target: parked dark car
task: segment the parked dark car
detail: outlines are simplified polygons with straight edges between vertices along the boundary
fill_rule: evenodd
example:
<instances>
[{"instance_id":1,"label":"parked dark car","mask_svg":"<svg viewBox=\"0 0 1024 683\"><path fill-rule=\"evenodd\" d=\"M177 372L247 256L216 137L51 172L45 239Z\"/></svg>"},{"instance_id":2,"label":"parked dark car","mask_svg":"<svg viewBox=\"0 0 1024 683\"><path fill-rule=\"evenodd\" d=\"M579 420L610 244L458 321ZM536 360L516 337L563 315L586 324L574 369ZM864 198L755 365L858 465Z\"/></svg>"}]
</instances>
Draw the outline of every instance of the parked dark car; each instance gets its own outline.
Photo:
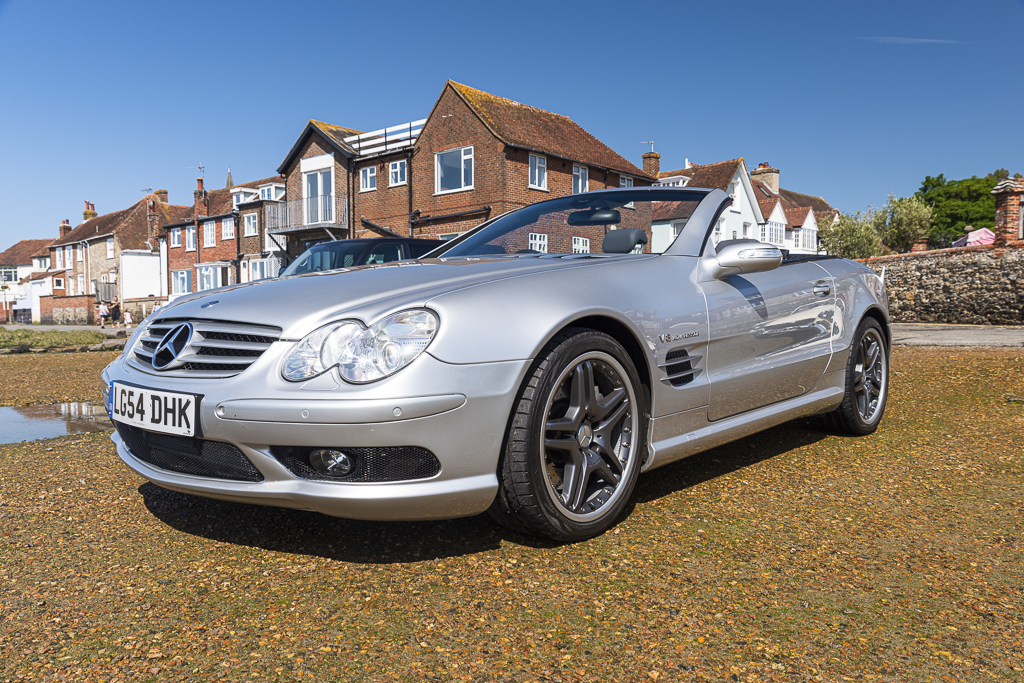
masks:
<instances>
[{"instance_id":1,"label":"parked dark car","mask_svg":"<svg viewBox=\"0 0 1024 683\"><path fill-rule=\"evenodd\" d=\"M380 264L395 261L419 258L443 244L441 240L386 238L340 240L325 242L312 246L295 259L280 275L285 276L324 271L328 271L369 264Z\"/></svg>"}]
</instances>

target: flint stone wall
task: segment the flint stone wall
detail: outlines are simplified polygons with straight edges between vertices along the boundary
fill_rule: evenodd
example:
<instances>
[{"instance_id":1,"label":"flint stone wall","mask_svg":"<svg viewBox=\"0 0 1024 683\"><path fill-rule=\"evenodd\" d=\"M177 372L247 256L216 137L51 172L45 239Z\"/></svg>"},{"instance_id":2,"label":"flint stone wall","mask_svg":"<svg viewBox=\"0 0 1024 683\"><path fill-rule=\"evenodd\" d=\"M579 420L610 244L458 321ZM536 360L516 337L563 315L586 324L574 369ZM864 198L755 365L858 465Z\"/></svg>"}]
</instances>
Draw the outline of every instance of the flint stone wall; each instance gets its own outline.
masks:
<instances>
[{"instance_id":1,"label":"flint stone wall","mask_svg":"<svg viewBox=\"0 0 1024 683\"><path fill-rule=\"evenodd\" d=\"M1017 240L1002 248L991 245L954 248L872 258L861 261L880 274L884 266L892 321L957 324L1024 325L1024 241Z\"/></svg>"}]
</instances>

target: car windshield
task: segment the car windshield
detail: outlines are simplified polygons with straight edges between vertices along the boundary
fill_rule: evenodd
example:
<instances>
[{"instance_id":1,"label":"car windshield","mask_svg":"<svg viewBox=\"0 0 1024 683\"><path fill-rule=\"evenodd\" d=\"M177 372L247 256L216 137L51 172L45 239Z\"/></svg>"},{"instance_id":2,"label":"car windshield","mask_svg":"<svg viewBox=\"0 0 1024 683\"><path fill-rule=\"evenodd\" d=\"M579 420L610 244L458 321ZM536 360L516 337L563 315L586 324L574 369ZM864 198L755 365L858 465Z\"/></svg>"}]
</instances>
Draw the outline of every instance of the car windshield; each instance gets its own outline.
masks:
<instances>
[{"instance_id":1,"label":"car windshield","mask_svg":"<svg viewBox=\"0 0 1024 683\"><path fill-rule=\"evenodd\" d=\"M462 256L496 255L615 253L660 253L666 250L678 236L705 193L691 190L646 190L583 193L539 203L500 217L459 239L440 256L444 258ZM656 194L658 201L652 201Z\"/></svg>"},{"instance_id":2,"label":"car windshield","mask_svg":"<svg viewBox=\"0 0 1024 683\"><path fill-rule=\"evenodd\" d=\"M281 277L318 271L327 271L359 265L357 259L366 247L366 241L347 241L343 240L323 243L311 247L297 258L281 273Z\"/></svg>"}]
</instances>

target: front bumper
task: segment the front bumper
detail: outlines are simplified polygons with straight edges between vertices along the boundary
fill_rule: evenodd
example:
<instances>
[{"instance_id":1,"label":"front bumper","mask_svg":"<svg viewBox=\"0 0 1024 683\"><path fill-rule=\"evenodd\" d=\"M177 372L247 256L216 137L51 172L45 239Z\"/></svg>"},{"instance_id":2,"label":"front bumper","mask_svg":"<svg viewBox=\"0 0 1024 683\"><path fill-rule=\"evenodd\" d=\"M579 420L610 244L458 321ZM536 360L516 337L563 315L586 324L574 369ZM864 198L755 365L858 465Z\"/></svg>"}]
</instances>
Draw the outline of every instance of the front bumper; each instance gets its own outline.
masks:
<instances>
[{"instance_id":1,"label":"front bumper","mask_svg":"<svg viewBox=\"0 0 1024 683\"><path fill-rule=\"evenodd\" d=\"M475 515L489 508L497 490L497 462L513 402L530 360L462 365L444 363L426 353L398 374L371 385L354 386L343 383L334 371L303 383L288 383L279 376L280 360L293 344L279 341L244 372L226 379L185 379L140 372L118 359L103 372L104 385L116 380L160 390L202 394L198 417L203 439L226 442L238 448L264 476L261 482L240 482L171 472L142 461L131 452L116 431L112 437L122 460L136 473L165 488L217 499L316 511L334 516L371 520L425 520ZM305 479L294 474L271 453L272 446L343 448L416 446L431 451L440 463L440 473L428 479L381 483L348 483Z\"/></svg>"}]
</instances>

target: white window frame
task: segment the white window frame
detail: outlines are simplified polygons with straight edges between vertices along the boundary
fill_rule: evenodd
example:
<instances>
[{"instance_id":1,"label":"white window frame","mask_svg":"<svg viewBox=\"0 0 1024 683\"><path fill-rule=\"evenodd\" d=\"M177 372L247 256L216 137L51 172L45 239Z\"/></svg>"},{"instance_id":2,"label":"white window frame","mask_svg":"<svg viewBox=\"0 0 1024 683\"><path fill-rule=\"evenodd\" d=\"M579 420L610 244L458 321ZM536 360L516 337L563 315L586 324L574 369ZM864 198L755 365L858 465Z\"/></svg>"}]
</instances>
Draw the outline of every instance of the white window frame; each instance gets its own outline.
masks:
<instances>
[{"instance_id":1,"label":"white window frame","mask_svg":"<svg viewBox=\"0 0 1024 683\"><path fill-rule=\"evenodd\" d=\"M114 237L110 237L106 239L106 258L109 259L114 258Z\"/></svg>"},{"instance_id":2,"label":"white window frame","mask_svg":"<svg viewBox=\"0 0 1024 683\"><path fill-rule=\"evenodd\" d=\"M377 181L376 177L377 171L376 164L360 168L360 192L364 192L375 191L377 188Z\"/></svg>"},{"instance_id":3,"label":"white window frame","mask_svg":"<svg viewBox=\"0 0 1024 683\"><path fill-rule=\"evenodd\" d=\"M589 238L578 236L573 236L572 241L572 253L590 253L590 242Z\"/></svg>"},{"instance_id":4,"label":"white window frame","mask_svg":"<svg viewBox=\"0 0 1024 683\"><path fill-rule=\"evenodd\" d=\"M72 253L73 249L71 245L66 245L64 248L64 270L73 270L73 255Z\"/></svg>"},{"instance_id":5,"label":"white window frame","mask_svg":"<svg viewBox=\"0 0 1024 683\"><path fill-rule=\"evenodd\" d=\"M243 236L246 237L254 236L258 235L258 213L248 213L244 215L244 227Z\"/></svg>"},{"instance_id":6,"label":"white window frame","mask_svg":"<svg viewBox=\"0 0 1024 683\"><path fill-rule=\"evenodd\" d=\"M471 145L442 151L435 153L435 195L448 194L472 190L475 188L475 164L474 147ZM460 177L462 186L458 188L442 190L440 186L440 156L454 153L458 151L461 155L461 170ZM470 167L470 181L469 185L465 185L466 167L468 160Z\"/></svg>"},{"instance_id":7,"label":"white window frame","mask_svg":"<svg viewBox=\"0 0 1024 683\"><path fill-rule=\"evenodd\" d=\"M229 240L235 238L235 232L234 217L222 219L221 226L221 236L222 240Z\"/></svg>"},{"instance_id":8,"label":"white window frame","mask_svg":"<svg viewBox=\"0 0 1024 683\"><path fill-rule=\"evenodd\" d=\"M242 269L243 282L250 282L271 277L271 266L268 259L251 259L253 260L243 261L243 271ZM259 275L259 277L254 277L254 275Z\"/></svg>"},{"instance_id":9,"label":"white window frame","mask_svg":"<svg viewBox=\"0 0 1024 683\"><path fill-rule=\"evenodd\" d=\"M548 235L545 233L535 233L531 232L529 235L528 248L541 253L548 253Z\"/></svg>"},{"instance_id":10,"label":"white window frame","mask_svg":"<svg viewBox=\"0 0 1024 683\"><path fill-rule=\"evenodd\" d=\"M587 166L574 164L573 167L573 193L580 193L589 191L589 170Z\"/></svg>"},{"instance_id":11,"label":"white window frame","mask_svg":"<svg viewBox=\"0 0 1024 683\"><path fill-rule=\"evenodd\" d=\"M186 226L185 232L186 236L185 243L185 251L196 251L196 229L194 225Z\"/></svg>"},{"instance_id":12,"label":"white window frame","mask_svg":"<svg viewBox=\"0 0 1024 683\"><path fill-rule=\"evenodd\" d=\"M407 159L396 160L389 163L389 187L394 187L407 185L408 181L407 176ZM400 180L396 180L396 173L400 176Z\"/></svg>"},{"instance_id":13,"label":"white window frame","mask_svg":"<svg viewBox=\"0 0 1024 683\"><path fill-rule=\"evenodd\" d=\"M55 251L55 270L63 270L63 249L59 247Z\"/></svg>"},{"instance_id":14,"label":"white window frame","mask_svg":"<svg viewBox=\"0 0 1024 683\"><path fill-rule=\"evenodd\" d=\"M75 249L76 255L76 262L84 262L84 248L82 244L78 244Z\"/></svg>"},{"instance_id":15,"label":"white window frame","mask_svg":"<svg viewBox=\"0 0 1024 683\"><path fill-rule=\"evenodd\" d=\"M745 239L753 237L752 232L752 223L748 222L743 222L742 237Z\"/></svg>"},{"instance_id":16,"label":"white window frame","mask_svg":"<svg viewBox=\"0 0 1024 683\"><path fill-rule=\"evenodd\" d=\"M620 175L619 181L619 188L629 188L634 187L634 179L629 176Z\"/></svg>"},{"instance_id":17,"label":"white window frame","mask_svg":"<svg viewBox=\"0 0 1024 683\"><path fill-rule=\"evenodd\" d=\"M84 274L77 274L76 290L78 293L83 294L85 293L85 278Z\"/></svg>"},{"instance_id":18,"label":"white window frame","mask_svg":"<svg viewBox=\"0 0 1024 683\"><path fill-rule=\"evenodd\" d=\"M181 247L181 228L174 228L169 231L169 246L172 248Z\"/></svg>"},{"instance_id":19,"label":"white window frame","mask_svg":"<svg viewBox=\"0 0 1024 683\"><path fill-rule=\"evenodd\" d=\"M206 291L222 286L220 280L221 270L222 266L218 265L198 265L196 269L197 271L197 284L196 291ZM209 284L209 286L204 285Z\"/></svg>"},{"instance_id":20,"label":"white window frame","mask_svg":"<svg viewBox=\"0 0 1024 683\"><path fill-rule=\"evenodd\" d=\"M725 220L724 218L719 218L715 225L713 236L713 244L717 246L717 244L721 241L723 232L724 232Z\"/></svg>"},{"instance_id":21,"label":"white window frame","mask_svg":"<svg viewBox=\"0 0 1024 683\"><path fill-rule=\"evenodd\" d=\"M117 269L112 269L108 271L108 283L117 283Z\"/></svg>"},{"instance_id":22,"label":"white window frame","mask_svg":"<svg viewBox=\"0 0 1024 683\"><path fill-rule=\"evenodd\" d=\"M211 248L216 246L216 221L207 221L203 223L203 248Z\"/></svg>"},{"instance_id":23,"label":"white window frame","mask_svg":"<svg viewBox=\"0 0 1024 683\"><path fill-rule=\"evenodd\" d=\"M532 189L548 191L547 172L547 161L545 156L529 154L529 176L528 187Z\"/></svg>"},{"instance_id":24,"label":"white window frame","mask_svg":"<svg viewBox=\"0 0 1024 683\"><path fill-rule=\"evenodd\" d=\"M191 293L191 269L185 270L176 270L172 271L172 294L184 294Z\"/></svg>"},{"instance_id":25,"label":"white window frame","mask_svg":"<svg viewBox=\"0 0 1024 683\"><path fill-rule=\"evenodd\" d=\"M60 277L54 277L52 283L53 289L64 289L65 287L64 278Z\"/></svg>"}]
</instances>

